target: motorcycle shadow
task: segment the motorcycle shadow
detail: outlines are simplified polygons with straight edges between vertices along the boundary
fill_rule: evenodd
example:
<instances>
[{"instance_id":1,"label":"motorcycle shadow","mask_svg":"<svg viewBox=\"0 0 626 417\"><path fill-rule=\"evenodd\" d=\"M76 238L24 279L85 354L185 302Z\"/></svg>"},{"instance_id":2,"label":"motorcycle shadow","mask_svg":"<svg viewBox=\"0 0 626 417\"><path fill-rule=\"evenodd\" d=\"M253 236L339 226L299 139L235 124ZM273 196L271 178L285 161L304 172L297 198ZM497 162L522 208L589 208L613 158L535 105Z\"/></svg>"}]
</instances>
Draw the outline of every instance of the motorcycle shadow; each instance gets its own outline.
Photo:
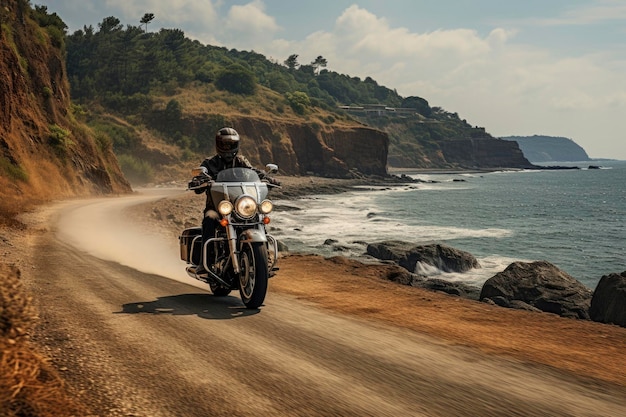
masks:
<instances>
[{"instance_id":1,"label":"motorcycle shadow","mask_svg":"<svg viewBox=\"0 0 626 417\"><path fill-rule=\"evenodd\" d=\"M126 303L122 305L122 311L114 313L117 314L139 314L144 313L148 314L189 315L195 315L201 318L217 320L230 319L254 315L261 311L258 309L248 309L244 306L239 298L230 296L220 297L204 293L197 293L195 294L183 294L160 297L152 301L142 301Z\"/></svg>"}]
</instances>

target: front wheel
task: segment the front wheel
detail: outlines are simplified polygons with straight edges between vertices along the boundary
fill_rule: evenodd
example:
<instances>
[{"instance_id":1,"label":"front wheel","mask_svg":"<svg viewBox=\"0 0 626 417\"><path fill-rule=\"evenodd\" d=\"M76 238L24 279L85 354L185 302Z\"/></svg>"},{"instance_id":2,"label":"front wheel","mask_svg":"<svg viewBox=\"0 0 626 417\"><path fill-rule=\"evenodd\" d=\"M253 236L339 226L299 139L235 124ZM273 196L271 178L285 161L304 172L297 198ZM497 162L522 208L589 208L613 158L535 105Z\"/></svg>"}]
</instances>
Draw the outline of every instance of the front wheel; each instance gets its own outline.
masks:
<instances>
[{"instance_id":1,"label":"front wheel","mask_svg":"<svg viewBox=\"0 0 626 417\"><path fill-rule=\"evenodd\" d=\"M255 309L262 305L267 292L268 280L268 259L267 250L265 244L260 242L252 242L244 244L241 253L239 281L239 287L241 298L246 307L250 309Z\"/></svg>"}]
</instances>

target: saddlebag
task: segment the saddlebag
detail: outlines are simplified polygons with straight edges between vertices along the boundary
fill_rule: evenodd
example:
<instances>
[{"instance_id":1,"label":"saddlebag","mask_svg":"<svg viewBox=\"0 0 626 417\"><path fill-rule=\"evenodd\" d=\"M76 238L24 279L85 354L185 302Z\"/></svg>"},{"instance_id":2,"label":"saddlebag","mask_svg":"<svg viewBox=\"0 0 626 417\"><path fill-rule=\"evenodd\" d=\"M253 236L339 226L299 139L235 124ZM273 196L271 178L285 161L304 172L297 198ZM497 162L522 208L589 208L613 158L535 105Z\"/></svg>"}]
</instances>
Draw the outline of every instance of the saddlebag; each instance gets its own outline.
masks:
<instances>
[{"instance_id":1,"label":"saddlebag","mask_svg":"<svg viewBox=\"0 0 626 417\"><path fill-rule=\"evenodd\" d=\"M201 235L201 227L194 227L185 229L179 237L180 251L180 256L183 261L197 265L200 263L201 255L202 238Z\"/></svg>"}]
</instances>

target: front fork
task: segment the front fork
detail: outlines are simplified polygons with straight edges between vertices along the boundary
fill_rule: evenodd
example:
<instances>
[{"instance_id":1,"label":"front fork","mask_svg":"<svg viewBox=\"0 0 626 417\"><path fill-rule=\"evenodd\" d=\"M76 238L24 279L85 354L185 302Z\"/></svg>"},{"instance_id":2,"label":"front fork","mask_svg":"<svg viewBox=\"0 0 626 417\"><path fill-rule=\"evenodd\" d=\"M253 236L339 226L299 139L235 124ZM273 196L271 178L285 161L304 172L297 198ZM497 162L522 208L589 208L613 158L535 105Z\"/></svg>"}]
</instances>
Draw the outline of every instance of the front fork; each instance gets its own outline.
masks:
<instances>
[{"instance_id":1,"label":"front fork","mask_svg":"<svg viewBox=\"0 0 626 417\"><path fill-rule=\"evenodd\" d=\"M247 243L253 243L257 242L264 243L268 242L264 227L261 225L257 225L257 227L243 230L239 237L239 241L242 246ZM229 223L227 233L229 241L229 245L231 250L231 256L233 263L233 268L236 274L240 272L239 257L239 250L237 250L237 241L235 229Z\"/></svg>"},{"instance_id":2,"label":"front fork","mask_svg":"<svg viewBox=\"0 0 626 417\"><path fill-rule=\"evenodd\" d=\"M234 227L229 223L226 227L226 231L229 248L232 266L235 274L239 274L240 272L239 255L239 251L237 247L237 237L236 232Z\"/></svg>"}]
</instances>

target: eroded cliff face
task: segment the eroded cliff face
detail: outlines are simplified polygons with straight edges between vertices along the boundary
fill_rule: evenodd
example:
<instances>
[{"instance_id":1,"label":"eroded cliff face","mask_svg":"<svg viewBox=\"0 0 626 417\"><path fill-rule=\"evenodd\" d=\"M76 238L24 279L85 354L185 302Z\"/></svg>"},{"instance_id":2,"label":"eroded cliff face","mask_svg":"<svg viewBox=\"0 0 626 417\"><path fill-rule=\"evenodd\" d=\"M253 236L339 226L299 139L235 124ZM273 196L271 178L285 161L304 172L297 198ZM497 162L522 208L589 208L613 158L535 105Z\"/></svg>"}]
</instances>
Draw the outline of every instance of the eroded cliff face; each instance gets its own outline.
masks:
<instances>
[{"instance_id":1,"label":"eroded cliff face","mask_svg":"<svg viewBox=\"0 0 626 417\"><path fill-rule=\"evenodd\" d=\"M242 116L233 118L230 122L242 137L241 152L256 166L262 167L267 163L276 163L279 167L282 175L315 175L342 178L346 178L361 174L385 176L387 172L386 166L389 141L387 134L378 130L365 127L339 126L322 126L316 123L309 124L278 119L263 119Z\"/></svg>"},{"instance_id":2,"label":"eroded cliff face","mask_svg":"<svg viewBox=\"0 0 626 417\"><path fill-rule=\"evenodd\" d=\"M444 157L447 162L457 165L463 168L493 169L500 168L531 168L532 164L525 158L517 143L488 137L482 137L478 138L466 138L441 141L440 146Z\"/></svg>"},{"instance_id":3,"label":"eroded cliff face","mask_svg":"<svg viewBox=\"0 0 626 417\"><path fill-rule=\"evenodd\" d=\"M55 45L49 31L39 25L32 17L33 12L27 2L3 0L0 4L0 21L2 25L0 32L0 209L5 213L14 213L29 205L52 199L79 195L129 192L130 187L120 170L109 144L95 142L92 131L76 120L70 110L70 97L61 45Z\"/></svg>"}]
</instances>

